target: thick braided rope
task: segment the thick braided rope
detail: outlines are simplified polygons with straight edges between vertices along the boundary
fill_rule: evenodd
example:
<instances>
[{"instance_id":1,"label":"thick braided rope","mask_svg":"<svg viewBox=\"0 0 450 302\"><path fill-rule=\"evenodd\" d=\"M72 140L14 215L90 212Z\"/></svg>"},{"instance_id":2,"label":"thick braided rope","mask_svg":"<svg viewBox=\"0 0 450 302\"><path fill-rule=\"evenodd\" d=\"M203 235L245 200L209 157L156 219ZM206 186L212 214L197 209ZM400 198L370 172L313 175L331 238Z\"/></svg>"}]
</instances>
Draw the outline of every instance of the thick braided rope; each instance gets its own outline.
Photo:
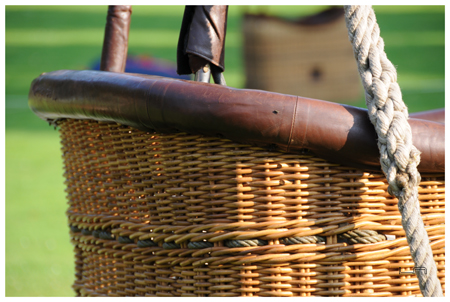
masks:
<instances>
[{"instance_id":1,"label":"thick braided rope","mask_svg":"<svg viewBox=\"0 0 450 302\"><path fill-rule=\"evenodd\" d=\"M443 296L441 285L437 276L437 271L429 241L420 213L417 188L421 179L417 167L420 161L420 153L412 144L412 135L408 121L408 111L402 99L400 88L397 82L397 75L395 67L388 59L384 50L384 42L380 36L380 32L372 6L344 6L349 38L352 44L359 71L365 91L366 104L369 112L369 117L377 132L381 166L387 178L389 185L388 192L398 198L398 207L402 217L402 223L416 268L426 268L426 270L415 270L419 281L419 285L423 296Z\"/></svg>"},{"instance_id":2,"label":"thick braided rope","mask_svg":"<svg viewBox=\"0 0 450 302\"><path fill-rule=\"evenodd\" d=\"M237 240L233 240L229 239L231 240L226 240L225 243L226 246L231 248L234 247L245 247L258 246L262 246L267 245L267 241L260 239L251 239L241 240L235 239Z\"/></svg>"},{"instance_id":3,"label":"thick braided rope","mask_svg":"<svg viewBox=\"0 0 450 302\"><path fill-rule=\"evenodd\" d=\"M351 243L357 244L359 243L368 244L380 242L386 240L386 236L377 232L373 230L353 230L340 234L339 238L341 238L347 240Z\"/></svg>"},{"instance_id":4,"label":"thick braided rope","mask_svg":"<svg viewBox=\"0 0 450 302\"><path fill-rule=\"evenodd\" d=\"M280 239L280 243L282 243L286 245L303 244L307 244L320 243L325 242L325 238L318 236L303 236L301 237L294 237L282 238Z\"/></svg>"}]
</instances>

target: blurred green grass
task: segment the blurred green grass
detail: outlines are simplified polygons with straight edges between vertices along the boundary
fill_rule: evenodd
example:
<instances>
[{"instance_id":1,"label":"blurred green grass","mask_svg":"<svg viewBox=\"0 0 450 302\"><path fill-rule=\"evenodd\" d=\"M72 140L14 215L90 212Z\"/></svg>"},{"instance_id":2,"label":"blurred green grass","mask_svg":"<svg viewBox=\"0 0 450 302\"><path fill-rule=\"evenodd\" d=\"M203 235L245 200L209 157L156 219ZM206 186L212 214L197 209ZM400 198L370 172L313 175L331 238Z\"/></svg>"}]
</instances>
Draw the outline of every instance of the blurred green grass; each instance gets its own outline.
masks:
<instances>
[{"instance_id":1,"label":"blurred green grass","mask_svg":"<svg viewBox=\"0 0 450 302\"><path fill-rule=\"evenodd\" d=\"M5 69L5 102L6 131L5 136L6 173L5 290L6 296L74 296L71 286L74 278L73 255L65 214L66 207L58 133L37 117L28 109L27 100L28 91L31 81L43 72L62 69L85 69L100 56L106 15L106 6L5 6ZM388 57L398 69L398 79L405 101L412 112L444 107L444 6L374 6ZM134 6L130 31L129 53L150 55L175 62L178 34L184 6ZM226 79L229 86L243 88L245 79L242 58L241 18L244 11L259 12L291 18L316 12L324 7L316 6L230 6L229 13L226 47ZM362 96L355 106L365 107Z\"/></svg>"}]
</instances>

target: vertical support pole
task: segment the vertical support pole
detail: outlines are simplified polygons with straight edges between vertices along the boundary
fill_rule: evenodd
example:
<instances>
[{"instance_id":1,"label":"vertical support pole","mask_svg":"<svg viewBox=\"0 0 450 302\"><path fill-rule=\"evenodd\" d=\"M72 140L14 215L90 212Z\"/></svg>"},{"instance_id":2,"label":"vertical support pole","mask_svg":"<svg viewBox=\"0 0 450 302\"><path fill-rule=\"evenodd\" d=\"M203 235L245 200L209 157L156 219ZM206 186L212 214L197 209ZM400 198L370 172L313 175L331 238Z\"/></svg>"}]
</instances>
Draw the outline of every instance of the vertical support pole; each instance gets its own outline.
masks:
<instances>
[{"instance_id":1,"label":"vertical support pole","mask_svg":"<svg viewBox=\"0 0 450 302\"><path fill-rule=\"evenodd\" d=\"M131 16L132 8L131 10L131 5L117 6L110 5L108 8L107 18L100 66L100 70L114 72L124 72L126 62L128 46L128 39Z\"/></svg>"}]
</instances>

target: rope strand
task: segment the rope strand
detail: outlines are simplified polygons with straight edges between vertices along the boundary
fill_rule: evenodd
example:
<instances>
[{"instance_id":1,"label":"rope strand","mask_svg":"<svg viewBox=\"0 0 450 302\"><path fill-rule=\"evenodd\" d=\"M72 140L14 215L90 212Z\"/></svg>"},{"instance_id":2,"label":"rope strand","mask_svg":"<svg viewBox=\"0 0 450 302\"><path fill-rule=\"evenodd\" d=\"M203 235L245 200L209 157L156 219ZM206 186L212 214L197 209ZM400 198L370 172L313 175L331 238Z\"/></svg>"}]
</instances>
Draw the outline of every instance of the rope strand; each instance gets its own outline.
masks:
<instances>
[{"instance_id":1,"label":"rope strand","mask_svg":"<svg viewBox=\"0 0 450 302\"><path fill-rule=\"evenodd\" d=\"M388 192L398 198L398 207L402 217L402 222L415 266L420 288L424 297L443 297L441 285L437 275L437 271L429 241L420 213L418 198L418 188L421 178L417 168L420 161L420 152L413 146L411 129L408 120L408 111L402 99L400 88L397 82L397 75L395 67L389 60L384 50L384 42L380 35L380 30L376 20L375 14L371 6L344 6L347 27L350 41L351 41L365 93L366 103L370 119L377 132L381 166L389 184Z\"/></svg>"}]
</instances>

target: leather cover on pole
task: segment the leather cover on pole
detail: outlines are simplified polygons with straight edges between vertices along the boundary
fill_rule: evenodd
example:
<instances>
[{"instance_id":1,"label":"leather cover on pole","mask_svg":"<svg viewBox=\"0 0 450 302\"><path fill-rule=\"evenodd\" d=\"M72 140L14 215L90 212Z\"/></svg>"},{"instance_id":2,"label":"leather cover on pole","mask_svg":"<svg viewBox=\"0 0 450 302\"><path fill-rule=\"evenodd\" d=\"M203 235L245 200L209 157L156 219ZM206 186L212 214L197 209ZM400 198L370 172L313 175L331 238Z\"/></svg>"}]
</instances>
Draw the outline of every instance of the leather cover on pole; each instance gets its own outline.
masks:
<instances>
[{"instance_id":1,"label":"leather cover on pole","mask_svg":"<svg viewBox=\"0 0 450 302\"><path fill-rule=\"evenodd\" d=\"M218 85L151 76L102 72L98 71L78 71L62 70L44 74L33 81L29 94L29 104L32 110L43 119L50 120L65 118L90 119L106 121L113 121L148 131L170 132L179 131L210 136L218 136L245 143L250 143L263 146L274 145L285 151L300 152L307 148L317 155L334 162L353 167L380 171L379 156L376 133L365 109L323 101L263 91L232 88ZM419 172L445 172L445 124L416 119L409 119L412 131L414 145L422 152Z\"/></svg>"},{"instance_id":2,"label":"leather cover on pole","mask_svg":"<svg viewBox=\"0 0 450 302\"><path fill-rule=\"evenodd\" d=\"M104 41L100 66L100 70L115 72L124 72L126 62L128 46L128 39L131 14L132 10L130 5L118 6L109 5L108 10L105 31Z\"/></svg>"},{"instance_id":3,"label":"leather cover on pole","mask_svg":"<svg viewBox=\"0 0 450 302\"><path fill-rule=\"evenodd\" d=\"M186 6L184 13L177 49L177 70L178 74L189 74L193 73L193 66L191 66L189 55L194 56L192 60L196 60L195 56L202 58L220 68L223 73L224 69L224 47L226 32L228 6L224 5L210 5L208 6Z\"/></svg>"}]
</instances>

